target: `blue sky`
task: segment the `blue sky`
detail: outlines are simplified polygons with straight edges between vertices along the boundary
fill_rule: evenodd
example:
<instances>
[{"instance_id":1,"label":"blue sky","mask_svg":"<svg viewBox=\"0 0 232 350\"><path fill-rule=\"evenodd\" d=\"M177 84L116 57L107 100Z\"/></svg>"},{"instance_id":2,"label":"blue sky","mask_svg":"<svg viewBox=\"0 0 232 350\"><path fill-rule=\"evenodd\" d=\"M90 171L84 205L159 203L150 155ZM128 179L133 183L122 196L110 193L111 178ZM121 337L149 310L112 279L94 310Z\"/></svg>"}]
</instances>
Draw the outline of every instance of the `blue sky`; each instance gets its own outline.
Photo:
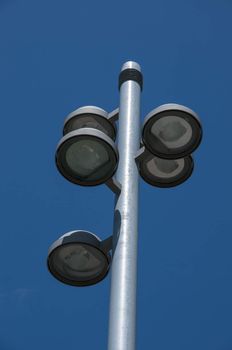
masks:
<instances>
[{"instance_id":1,"label":"blue sky","mask_svg":"<svg viewBox=\"0 0 232 350\"><path fill-rule=\"evenodd\" d=\"M46 258L49 245L65 232L76 229L88 229L105 239L112 231L114 197L104 185L89 189L76 186L63 179L55 168L54 157L56 145L60 138L64 119L69 112L83 105L95 105L110 111L117 107L119 99L117 85L118 75L122 64L129 59L138 61L142 66L144 77L141 121L149 111L160 104L174 102L186 105L200 114L204 130L203 142L195 154L195 170L193 176L182 186L170 189L153 188L141 181L138 275L138 298L137 349L180 350L232 350L232 286L231 153L231 137L232 119L231 115L232 55L231 37L232 29L232 2L228 0L190 0L122 1L0 0L0 60L1 174L0 192L1 202L0 307L0 350L79 349L107 349L108 313L110 276L98 285L80 289L63 285L50 276L46 268Z\"/></svg>"}]
</instances>

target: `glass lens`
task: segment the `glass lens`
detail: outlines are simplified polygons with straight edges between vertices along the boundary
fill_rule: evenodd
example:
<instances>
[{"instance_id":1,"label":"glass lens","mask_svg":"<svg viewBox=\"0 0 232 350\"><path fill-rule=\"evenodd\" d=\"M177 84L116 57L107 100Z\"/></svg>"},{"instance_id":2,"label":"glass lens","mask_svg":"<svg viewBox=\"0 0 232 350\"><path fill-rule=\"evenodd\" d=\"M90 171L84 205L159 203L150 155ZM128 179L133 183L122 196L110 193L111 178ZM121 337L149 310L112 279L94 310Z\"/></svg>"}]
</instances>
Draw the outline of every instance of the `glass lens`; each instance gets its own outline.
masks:
<instances>
[{"instance_id":1,"label":"glass lens","mask_svg":"<svg viewBox=\"0 0 232 350\"><path fill-rule=\"evenodd\" d=\"M79 115L69 120L65 126L64 131L65 134L69 133L68 132L82 128L92 128L100 130L113 139L115 139L115 133L113 125L106 119L102 117L95 115L94 116L90 114L86 114L82 115Z\"/></svg>"},{"instance_id":2,"label":"glass lens","mask_svg":"<svg viewBox=\"0 0 232 350\"><path fill-rule=\"evenodd\" d=\"M184 167L184 159L170 160L162 159L155 157L154 157L147 162L147 168L150 174L157 178L170 178L174 177L180 173L181 173Z\"/></svg>"},{"instance_id":3,"label":"glass lens","mask_svg":"<svg viewBox=\"0 0 232 350\"><path fill-rule=\"evenodd\" d=\"M65 278L75 281L86 281L92 279L96 277L105 269L107 269L107 261L104 255L97 249L91 246L80 243L78 244L68 244L62 246L53 253L53 265L59 274Z\"/></svg>"},{"instance_id":4,"label":"glass lens","mask_svg":"<svg viewBox=\"0 0 232 350\"><path fill-rule=\"evenodd\" d=\"M81 140L74 143L67 149L66 156L66 160L69 167L76 173L81 176L85 177L89 176L94 173L103 166L109 161L109 157L108 153L103 144L99 142L94 140L87 139L85 140Z\"/></svg>"},{"instance_id":5,"label":"glass lens","mask_svg":"<svg viewBox=\"0 0 232 350\"><path fill-rule=\"evenodd\" d=\"M102 128L100 123L98 121L99 118L96 116L95 118L90 115L87 114L83 116L79 116L70 120L70 125L72 121L72 130L75 130L79 128L86 128L84 127L90 128L94 128L100 130L104 132L106 130Z\"/></svg>"},{"instance_id":6,"label":"glass lens","mask_svg":"<svg viewBox=\"0 0 232 350\"><path fill-rule=\"evenodd\" d=\"M191 140L192 134L192 130L191 126L187 121L182 118L175 116L167 116L159 119L154 123L151 129L151 133L161 141L166 147L171 148L178 148L183 146L187 144Z\"/></svg>"}]
</instances>

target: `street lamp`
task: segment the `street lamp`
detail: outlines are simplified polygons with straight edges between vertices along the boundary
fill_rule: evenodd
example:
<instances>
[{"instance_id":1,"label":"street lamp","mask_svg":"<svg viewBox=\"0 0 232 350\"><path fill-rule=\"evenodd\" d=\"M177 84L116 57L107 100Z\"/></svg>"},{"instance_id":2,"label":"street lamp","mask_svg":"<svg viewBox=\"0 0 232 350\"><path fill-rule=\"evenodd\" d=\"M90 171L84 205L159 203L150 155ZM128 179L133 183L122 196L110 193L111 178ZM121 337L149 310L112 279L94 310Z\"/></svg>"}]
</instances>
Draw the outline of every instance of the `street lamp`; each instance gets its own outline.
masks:
<instances>
[{"instance_id":1,"label":"street lamp","mask_svg":"<svg viewBox=\"0 0 232 350\"><path fill-rule=\"evenodd\" d=\"M145 118L142 134L143 143L150 152L160 158L173 159L182 158L191 153L199 146L202 136L202 131L198 116L194 111L184 106L176 104L165 104L151 111Z\"/></svg>"},{"instance_id":2,"label":"street lamp","mask_svg":"<svg viewBox=\"0 0 232 350\"><path fill-rule=\"evenodd\" d=\"M47 264L52 275L63 283L75 286L87 286L95 284L105 278L108 272L111 259L108 246L105 241L101 241L96 235L86 231L72 231L66 234L65 234L52 244L49 250Z\"/></svg>"},{"instance_id":3,"label":"street lamp","mask_svg":"<svg viewBox=\"0 0 232 350\"><path fill-rule=\"evenodd\" d=\"M99 185L105 183L115 194L114 227L113 235L102 242L98 237L87 231L72 231L58 239L50 248L47 261L48 267L53 276L62 282L75 286L87 286L100 282L111 268L111 287L108 350L135 350L136 300L137 258L139 174L150 185L158 187L171 187L179 185L189 178L193 170L193 160L191 154L199 145L202 137L202 130L198 117L195 112L184 106L175 104L166 104L151 111L145 119L142 131L142 138L140 131L140 97L143 84L143 79L140 66L137 62L129 61L123 65L119 78L120 102L120 107L109 114L100 108L92 106L81 107L70 114L64 123L63 136L57 147L56 154L56 163L59 171L68 180L78 185L89 186ZM118 122L117 147L115 143L117 120Z\"/></svg>"},{"instance_id":4,"label":"street lamp","mask_svg":"<svg viewBox=\"0 0 232 350\"><path fill-rule=\"evenodd\" d=\"M104 183L111 178L117 169L118 159L118 153L117 148L114 142L116 137L116 126L105 110L95 106L86 106L77 109L68 115L64 122L63 133L63 137L58 144L56 152L56 165L61 174L67 179L73 183L84 186L94 186Z\"/></svg>"},{"instance_id":5,"label":"street lamp","mask_svg":"<svg viewBox=\"0 0 232 350\"><path fill-rule=\"evenodd\" d=\"M57 147L56 154L56 160L57 168L64 177L73 183L85 186L92 186L104 183L113 176L117 168L118 160L118 152L114 141L101 131L91 128L81 128L67 133L60 141Z\"/></svg>"},{"instance_id":6,"label":"street lamp","mask_svg":"<svg viewBox=\"0 0 232 350\"><path fill-rule=\"evenodd\" d=\"M82 128L93 128L101 131L111 138L115 141L116 135L116 126L109 117L107 112L101 108L94 106L85 106L77 109L69 114L65 120L63 130L63 136L70 132Z\"/></svg>"},{"instance_id":7,"label":"street lamp","mask_svg":"<svg viewBox=\"0 0 232 350\"><path fill-rule=\"evenodd\" d=\"M187 156L183 158L175 159L166 159L160 158L155 156L144 148L142 148L140 153L141 154L137 156L137 160L139 172L144 181L153 186L165 188L172 187L179 185L185 181L191 176L194 166L193 160L191 156Z\"/></svg>"}]
</instances>

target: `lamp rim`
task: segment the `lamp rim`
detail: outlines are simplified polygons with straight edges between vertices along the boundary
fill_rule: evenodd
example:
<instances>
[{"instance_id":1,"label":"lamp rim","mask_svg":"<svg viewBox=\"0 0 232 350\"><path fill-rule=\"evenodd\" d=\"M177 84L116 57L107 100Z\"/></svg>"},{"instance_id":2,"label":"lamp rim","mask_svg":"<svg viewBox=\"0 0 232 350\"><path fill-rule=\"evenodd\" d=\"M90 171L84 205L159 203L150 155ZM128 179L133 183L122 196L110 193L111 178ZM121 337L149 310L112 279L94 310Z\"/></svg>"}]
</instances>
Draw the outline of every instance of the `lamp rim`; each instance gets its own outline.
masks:
<instances>
[{"instance_id":1,"label":"lamp rim","mask_svg":"<svg viewBox=\"0 0 232 350\"><path fill-rule=\"evenodd\" d=\"M169 111L182 112L189 114L195 118L198 122L200 125L200 119L197 113L188 107L185 106L180 104L174 103L168 103L159 106L150 111L146 116L144 120L143 126L143 128L150 118L160 113ZM177 114L176 116L178 116Z\"/></svg>"}]
</instances>

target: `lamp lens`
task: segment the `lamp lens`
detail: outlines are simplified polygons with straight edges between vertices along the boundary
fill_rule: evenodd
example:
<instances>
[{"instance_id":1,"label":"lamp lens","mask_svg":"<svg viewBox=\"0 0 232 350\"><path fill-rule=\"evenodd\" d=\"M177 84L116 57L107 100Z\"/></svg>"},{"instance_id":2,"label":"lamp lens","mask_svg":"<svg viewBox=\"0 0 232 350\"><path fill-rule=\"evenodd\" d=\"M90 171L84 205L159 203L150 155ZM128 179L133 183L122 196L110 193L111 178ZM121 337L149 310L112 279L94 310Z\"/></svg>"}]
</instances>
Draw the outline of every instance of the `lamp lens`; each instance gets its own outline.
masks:
<instances>
[{"instance_id":1,"label":"lamp lens","mask_svg":"<svg viewBox=\"0 0 232 350\"><path fill-rule=\"evenodd\" d=\"M187 121L182 118L175 116L167 116L161 118L155 122L151 128L151 133L163 143L167 147L170 149L182 147L190 141L192 137L192 130L191 126Z\"/></svg>"},{"instance_id":2,"label":"lamp lens","mask_svg":"<svg viewBox=\"0 0 232 350\"><path fill-rule=\"evenodd\" d=\"M62 276L68 279L75 281L86 281L94 278L98 276L105 269L107 269L107 263L106 259L102 253L97 249L91 246L80 243L76 244L67 244L54 251L53 256L53 265L58 273Z\"/></svg>"},{"instance_id":3,"label":"lamp lens","mask_svg":"<svg viewBox=\"0 0 232 350\"><path fill-rule=\"evenodd\" d=\"M174 177L180 173L181 173L184 167L184 159L172 160L161 159L156 157L151 158L147 163L147 168L150 174L156 177L157 178L166 178L166 179Z\"/></svg>"},{"instance_id":4,"label":"lamp lens","mask_svg":"<svg viewBox=\"0 0 232 350\"><path fill-rule=\"evenodd\" d=\"M82 115L78 115L72 118L65 124L64 129L64 134L66 134L74 130L76 130L82 128L93 128L99 130L103 132L107 135L114 140L115 140L115 129L114 125L105 118L98 115L89 113L86 113Z\"/></svg>"},{"instance_id":5,"label":"lamp lens","mask_svg":"<svg viewBox=\"0 0 232 350\"><path fill-rule=\"evenodd\" d=\"M70 145L66 153L66 160L69 167L76 173L80 176L90 176L98 170L103 166L109 161L109 157L107 151L101 143L94 140L80 140Z\"/></svg>"}]
</instances>

